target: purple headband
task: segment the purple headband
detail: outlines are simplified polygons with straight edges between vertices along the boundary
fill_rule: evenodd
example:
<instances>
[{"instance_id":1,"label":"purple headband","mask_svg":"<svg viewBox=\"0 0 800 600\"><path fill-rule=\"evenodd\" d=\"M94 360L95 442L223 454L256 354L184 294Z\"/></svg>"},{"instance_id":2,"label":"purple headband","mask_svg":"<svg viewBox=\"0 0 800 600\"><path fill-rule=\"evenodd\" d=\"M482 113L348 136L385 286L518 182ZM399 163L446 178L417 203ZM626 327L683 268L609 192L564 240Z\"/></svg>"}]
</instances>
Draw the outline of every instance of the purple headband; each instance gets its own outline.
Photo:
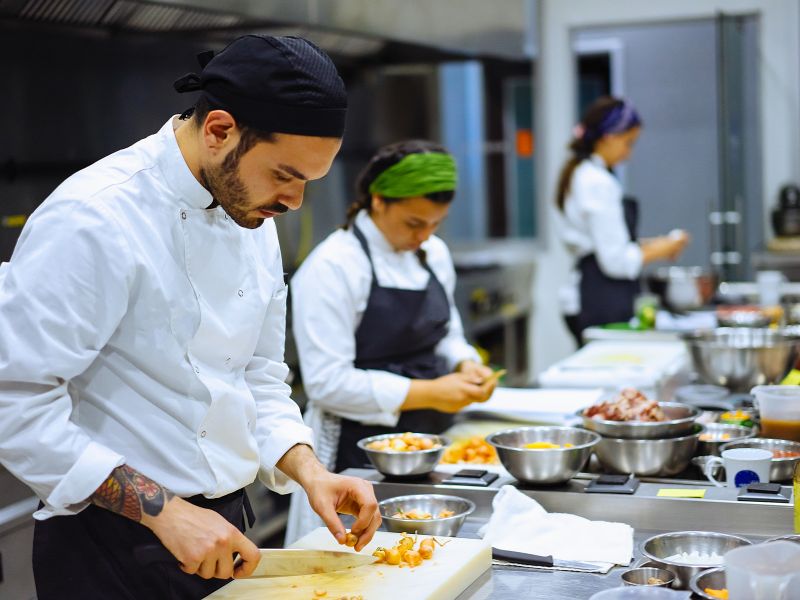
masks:
<instances>
[{"instance_id":1,"label":"purple headband","mask_svg":"<svg viewBox=\"0 0 800 600\"><path fill-rule=\"evenodd\" d=\"M637 111L630 102L624 100L612 109L597 128L598 138L608 134L615 134L627 131L641 124L641 121Z\"/></svg>"}]
</instances>

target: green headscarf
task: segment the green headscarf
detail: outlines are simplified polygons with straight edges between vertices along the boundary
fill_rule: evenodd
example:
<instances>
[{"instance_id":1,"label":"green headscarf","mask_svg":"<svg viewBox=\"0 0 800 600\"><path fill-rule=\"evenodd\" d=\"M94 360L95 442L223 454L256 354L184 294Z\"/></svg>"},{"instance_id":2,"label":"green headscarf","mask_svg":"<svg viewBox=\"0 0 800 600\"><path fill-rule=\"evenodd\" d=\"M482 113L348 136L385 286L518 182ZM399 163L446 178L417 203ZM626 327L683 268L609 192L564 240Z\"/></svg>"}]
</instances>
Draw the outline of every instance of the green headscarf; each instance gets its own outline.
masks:
<instances>
[{"instance_id":1,"label":"green headscarf","mask_svg":"<svg viewBox=\"0 0 800 600\"><path fill-rule=\"evenodd\" d=\"M455 161L451 155L439 152L410 153L381 173L372 183L369 188L370 193L390 198L402 198L419 197L436 192L449 191L455 191L457 183L457 170Z\"/></svg>"}]
</instances>

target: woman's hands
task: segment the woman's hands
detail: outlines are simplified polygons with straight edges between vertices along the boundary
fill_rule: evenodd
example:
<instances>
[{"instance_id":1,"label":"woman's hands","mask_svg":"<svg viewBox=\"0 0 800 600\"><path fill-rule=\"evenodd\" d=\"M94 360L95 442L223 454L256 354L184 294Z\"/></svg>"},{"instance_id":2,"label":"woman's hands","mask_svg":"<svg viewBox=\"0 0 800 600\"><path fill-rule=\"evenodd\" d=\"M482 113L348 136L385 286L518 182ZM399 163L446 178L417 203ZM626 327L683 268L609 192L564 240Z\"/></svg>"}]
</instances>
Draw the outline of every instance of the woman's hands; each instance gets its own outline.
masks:
<instances>
[{"instance_id":1,"label":"woman's hands","mask_svg":"<svg viewBox=\"0 0 800 600\"><path fill-rule=\"evenodd\" d=\"M646 264L659 260L677 260L691 240L689 234L683 230L676 229L672 231L667 235L646 239L640 242L643 258L643 263Z\"/></svg>"},{"instance_id":2,"label":"woman's hands","mask_svg":"<svg viewBox=\"0 0 800 600\"><path fill-rule=\"evenodd\" d=\"M464 361L458 365L456 372L431 380L412 380L407 397L401 408L403 410L432 409L445 413L455 413L474 402L484 402L490 398L497 384L496 380L490 379L493 370L473 361Z\"/></svg>"}]
</instances>

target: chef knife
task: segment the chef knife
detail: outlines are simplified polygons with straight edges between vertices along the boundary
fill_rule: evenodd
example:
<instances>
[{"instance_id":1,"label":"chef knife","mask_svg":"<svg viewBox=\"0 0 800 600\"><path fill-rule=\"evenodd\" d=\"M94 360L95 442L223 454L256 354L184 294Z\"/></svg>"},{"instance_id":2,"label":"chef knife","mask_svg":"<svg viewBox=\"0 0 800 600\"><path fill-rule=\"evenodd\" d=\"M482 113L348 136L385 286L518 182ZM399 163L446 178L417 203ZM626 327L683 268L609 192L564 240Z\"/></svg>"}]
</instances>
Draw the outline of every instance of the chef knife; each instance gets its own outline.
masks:
<instances>
[{"instance_id":1,"label":"chef knife","mask_svg":"<svg viewBox=\"0 0 800 600\"><path fill-rule=\"evenodd\" d=\"M353 552L294 549L259 549L261 559L250 577L274 577L315 574L346 570L366 565L372 564L377 561L376 557L369 555L364 555ZM177 559L162 545L151 544L135 547L134 556L143 567L155 563L168 563L177 564Z\"/></svg>"},{"instance_id":2,"label":"chef knife","mask_svg":"<svg viewBox=\"0 0 800 600\"><path fill-rule=\"evenodd\" d=\"M298 575L306 575L346 570L371 564L377 561L376 557L369 555L363 555L353 552L297 549L260 549L261 558L251 577L274 577Z\"/></svg>"},{"instance_id":3,"label":"chef knife","mask_svg":"<svg viewBox=\"0 0 800 600\"><path fill-rule=\"evenodd\" d=\"M530 566L554 568L560 568L590 572L603 572L603 568L595 564L585 562L555 559L551 555L545 556L537 555L513 551L503 549L493 548L492 553L493 559L505 562Z\"/></svg>"}]
</instances>

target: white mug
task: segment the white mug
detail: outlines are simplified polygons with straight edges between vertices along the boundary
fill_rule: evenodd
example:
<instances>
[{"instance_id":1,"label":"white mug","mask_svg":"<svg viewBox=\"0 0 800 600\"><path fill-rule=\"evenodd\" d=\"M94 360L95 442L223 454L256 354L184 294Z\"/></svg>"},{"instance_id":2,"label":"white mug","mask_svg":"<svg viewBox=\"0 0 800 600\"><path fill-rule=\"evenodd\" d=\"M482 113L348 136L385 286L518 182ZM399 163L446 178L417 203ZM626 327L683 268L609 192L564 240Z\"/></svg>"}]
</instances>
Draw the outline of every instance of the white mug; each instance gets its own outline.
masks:
<instances>
[{"instance_id":1,"label":"white mug","mask_svg":"<svg viewBox=\"0 0 800 600\"><path fill-rule=\"evenodd\" d=\"M764 483L769 482L769 474L773 455L771 451L758 448L734 448L723 451L721 457L709 457L706 463L704 471L707 478L718 487L724 487L737 488L744 487L752 483ZM726 472L726 485L718 481L712 475L714 468L718 465L723 465Z\"/></svg>"}]
</instances>

